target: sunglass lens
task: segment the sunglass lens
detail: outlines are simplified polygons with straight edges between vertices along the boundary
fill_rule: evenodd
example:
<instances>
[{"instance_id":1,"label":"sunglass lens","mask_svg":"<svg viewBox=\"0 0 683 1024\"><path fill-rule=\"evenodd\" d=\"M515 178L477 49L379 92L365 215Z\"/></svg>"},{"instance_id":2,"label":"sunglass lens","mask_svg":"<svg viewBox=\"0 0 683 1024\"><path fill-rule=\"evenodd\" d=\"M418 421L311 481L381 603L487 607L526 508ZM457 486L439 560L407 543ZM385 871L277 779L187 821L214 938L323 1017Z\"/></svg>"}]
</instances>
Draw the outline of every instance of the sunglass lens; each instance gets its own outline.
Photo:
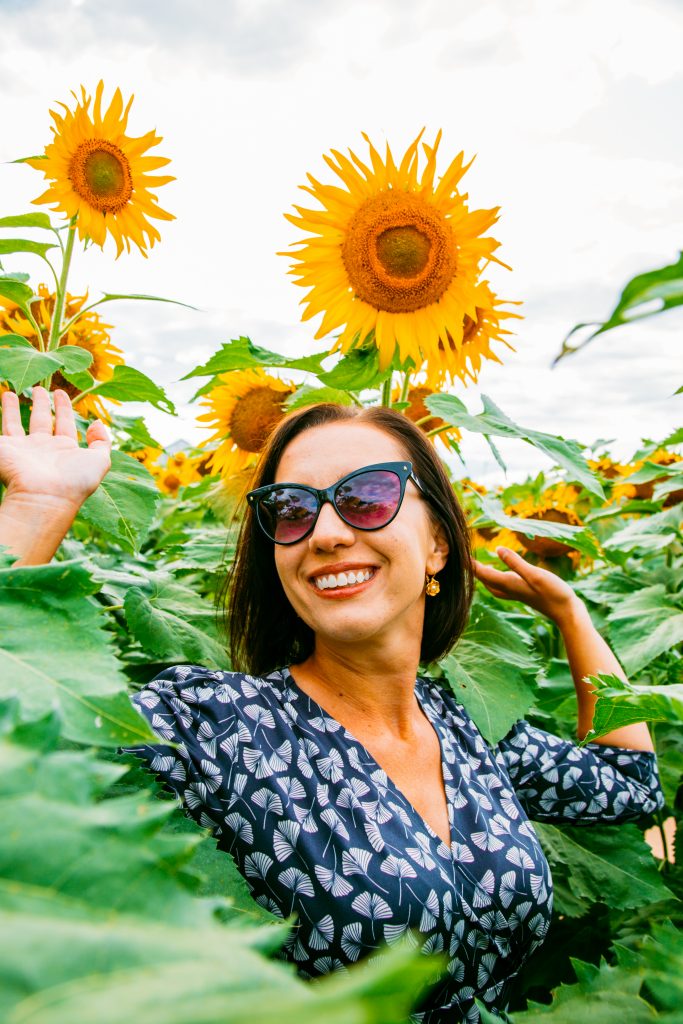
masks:
<instances>
[{"instance_id":1,"label":"sunglass lens","mask_svg":"<svg viewBox=\"0 0 683 1024\"><path fill-rule=\"evenodd\" d=\"M271 492L261 499L258 506L258 513L260 524L269 537L276 542L284 544L294 543L301 539L310 528L315 518L318 506L316 497L308 491L292 487L286 487Z\"/></svg>"},{"instance_id":2,"label":"sunglass lens","mask_svg":"<svg viewBox=\"0 0 683 1024\"><path fill-rule=\"evenodd\" d=\"M359 474L341 485L337 490L335 496L335 504L341 516L349 525L367 530L379 529L387 524L395 514L400 502L401 492L401 480L395 473L385 470L376 470Z\"/></svg>"}]
</instances>

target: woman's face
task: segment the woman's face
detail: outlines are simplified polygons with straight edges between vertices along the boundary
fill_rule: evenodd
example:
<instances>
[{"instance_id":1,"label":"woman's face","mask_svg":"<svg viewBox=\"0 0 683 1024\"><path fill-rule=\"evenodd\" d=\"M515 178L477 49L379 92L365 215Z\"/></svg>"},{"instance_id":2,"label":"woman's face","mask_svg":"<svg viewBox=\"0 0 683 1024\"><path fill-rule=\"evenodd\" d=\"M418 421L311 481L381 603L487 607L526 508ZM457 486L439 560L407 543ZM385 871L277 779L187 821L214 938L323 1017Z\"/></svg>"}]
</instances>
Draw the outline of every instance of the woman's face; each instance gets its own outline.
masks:
<instances>
[{"instance_id":1,"label":"woman's face","mask_svg":"<svg viewBox=\"0 0 683 1024\"><path fill-rule=\"evenodd\" d=\"M275 545L275 562L284 591L297 614L315 632L317 644L373 649L390 641L392 652L419 650L423 627L425 574L438 572L445 564L448 552L442 531L435 526L415 484L408 480L401 508L391 524L370 533L352 528L341 519L331 504L324 503L312 534L292 546ZM274 481L306 484L324 489L355 469L382 462L406 460L406 453L397 441L378 427L365 423L344 421L311 428L294 439L284 451ZM315 580L351 571L362 576L357 584L320 589Z\"/></svg>"}]
</instances>

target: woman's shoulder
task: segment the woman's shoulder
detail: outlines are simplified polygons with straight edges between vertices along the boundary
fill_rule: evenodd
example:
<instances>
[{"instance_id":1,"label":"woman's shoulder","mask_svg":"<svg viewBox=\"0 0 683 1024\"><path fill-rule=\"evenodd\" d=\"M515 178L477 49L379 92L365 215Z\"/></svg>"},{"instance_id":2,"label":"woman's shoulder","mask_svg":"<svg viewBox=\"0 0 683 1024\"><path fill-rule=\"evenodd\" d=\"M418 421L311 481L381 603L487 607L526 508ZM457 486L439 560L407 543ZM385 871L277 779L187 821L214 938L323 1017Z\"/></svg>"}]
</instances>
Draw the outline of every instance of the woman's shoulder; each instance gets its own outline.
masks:
<instances>
[{"instance_id":1,"label":"woman's shoulder","mask_svg":"<svg viewBox=\"0 0 683 1024\"><path fill-rule=\"evenodd\" d=\"M271 696L282 691L284 680L282 671L275 671L261 677L238 671L213 669L193 664L182 664L167 667L151 679L132 699L147 709L163 702L177 708L177 702L192 707L217 702L221 704L238 704L246 700L257 701L260 696Z\"/></svg>"}]
</instances>

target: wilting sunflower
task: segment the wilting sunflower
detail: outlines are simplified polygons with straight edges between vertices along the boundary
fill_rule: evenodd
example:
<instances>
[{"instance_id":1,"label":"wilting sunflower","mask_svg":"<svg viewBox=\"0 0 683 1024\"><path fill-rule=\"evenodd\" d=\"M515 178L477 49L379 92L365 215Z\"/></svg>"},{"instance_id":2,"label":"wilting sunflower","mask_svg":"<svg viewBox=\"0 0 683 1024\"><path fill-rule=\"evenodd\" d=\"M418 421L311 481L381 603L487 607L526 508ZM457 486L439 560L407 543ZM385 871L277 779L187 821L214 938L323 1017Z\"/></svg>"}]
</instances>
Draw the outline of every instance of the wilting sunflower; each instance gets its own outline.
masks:
<instances>
[{"instance_id":1,"label":"wilting sunflower","mask_svg":"<svg viewBox=\"0 0 683 1024\"><path fill-rule=\"evenodd\" d=\"M285 415L284 401L295 391L294 385L286 383L258 369L230 372L219 375L220 384L209 392L201 404L210 410L196 418L217 429L202 445L210 445L216 441L221 442L214 451L210 464L211 471L225 477L229 477L255 462L257 454L261 451L269 434Z\"/></svg>"},{"instance_id":2,"label":"wilting sunflower","mask_svg":"<svg viewBox=\"0 0 683 1024\"><path fill-rule=\"evenodd\" d=\"M67 294L64 310L65 322L77 316L76 321L63 337L61 344L81 347L92 353L93 361L87 370L97 382L105 382L113 376L114 366L124 364L122 351L112 344L108 331L112 326L102 322L98 314L91 310L78 315L86 304L88 294L76 297ZM25 337L36 349L41 347L33 325L19 307L8 299L0 297L0 336L13 333ZM109 415L100 398L95 395L87 395L82 399L78 398L79 390L59 373L52 375L51 390L62 389L68 393L77 412L85 418L99 418L109 423ZM38 300L33 300L31 310L42 337L42 348L47 348L56 301L56 296L42 283L38 288ZM115 404L119 404L115 399L109 399Z\"/></svg>"},{"instance_id":3,"label":"wilting sunflower","mask_svg":"<svg viewBox=\"0 0 683 1024\"><path fill-rule=\"evenodd\" d=\"M486 282L480 282L475 288L476 316L464 315L462 334L458 343L448 331L445 340L439 339L436 349L423 367L426 377L426 383L435 388L455 382L456 378L467 384L469 380L476 384L483 359L502 362L491 346L493 342L500 342L513 352L513 347L505 338L513 333L503 328L502 321L509 319L521 319L520 315L500 308L506 303L496 297Z\"/></svg>"},{"instance_id":4,"label":"wilting sunflower","mask_svg":"<svg viewBox=\"0 0 683 1024\"><path fill-rule=\"evenodd\" d=\"M47 191L33 202L50 205L70 219L76 216L79 237L103 246L108 232L114 240L119 256L125 247L129 251L133 242L146 257L146 249L160 239L160 233L147 218L173 220L173 216L158 206L157 197L150 191L175 179L170 176L151 173L171 162L166 158L147 154L149 150L163 140L152 131L138 138L125 134L133 96L124 108L121 91L117 89L106 112L102 112L103 81L99 81L91 111L92 99L82 86L80 100L75 92L76 108L72 111L60 102L64 114L52 111L54 140L46 147L44 156L25 161L52 181Z\"/></svg>"},{"instance_id":5,"label":"wilting sunflower","mask_svg":"<svg viewBox=\"0 0 683 1024\"><path fill-rule=\"evenodd\" d=\"M580 493L575 487L565 484L559 484L546 490L537 498L530 496L515 503L504 510L508 516L518 516L524 519L577 526L583 525L575 507ZM516 533L519 542L524 549L535 554L544 559L560 557L573 551L571 546L551 538L538 536L532 538L520 533Z\"/></svg>"},{"instance_id":6,"label":"wilting sunflower","mask_svg":"<svg viewBox=\"0 0 683 1024\"><path fill-rule=\"evenodd\" d=\"M468 167L459 153L436 184L436 158L441 135L439 131L433 146L422 144L427 163L420 177L418 168L420 133L397 166L388 145L384 161L368 138L370 166L350 152L350 159L335 150L324 160L345 186L322 184L308 174L310 185L302 186L323 208L316 210L295 207L297 214L286 215L290 222L310 235L297 244L291 273L307 292L303 320L324 313L317 339L336 329L343 328L334 348L344 351L371 338L379 351L381 369L391 364L397 345L402 365L409 357L416 368L437 356L439 343L461 346L466 316L477 322L477 282L483 261L497 260L493 254L499 243L491 237L481 237L498 219L498 209L470 211L458 186Z\"/></svg>"},{"instance_id":7,"label":"wilting sunflower","mask_svg":"<svg viewBox=\"0 0 683 1024\"><path fill-rule=\"evenodd\" d=\"M410 388L407 397L408 407L404 410L406 416L414 422L419 424L420 428L427 434L434 430L445 428L430 438L433 442L438 437L449 447L455 446L461 437L461 433L457 427L446 424L444 420L431 414L425 403L425 399L433 393L431 388L424 386ZM391 399L398 402L399 391Z\"/></svg>"}]
</instances>

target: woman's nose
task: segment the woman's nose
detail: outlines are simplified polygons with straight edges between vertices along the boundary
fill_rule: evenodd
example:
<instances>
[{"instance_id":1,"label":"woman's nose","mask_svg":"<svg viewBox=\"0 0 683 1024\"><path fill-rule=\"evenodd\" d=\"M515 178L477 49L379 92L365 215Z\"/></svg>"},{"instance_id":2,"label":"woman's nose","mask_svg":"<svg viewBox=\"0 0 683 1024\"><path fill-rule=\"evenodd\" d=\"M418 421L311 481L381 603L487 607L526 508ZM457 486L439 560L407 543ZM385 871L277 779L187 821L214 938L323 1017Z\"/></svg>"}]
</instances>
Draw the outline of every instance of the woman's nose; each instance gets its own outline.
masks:
<instances>
[{"instance_id":1,"label":"woman's nose","mask_svg":"<svg viewBox=\"0 0 683 1024\"><path fill-rule=\"evenodd\" d=\"M314 529L308 538L310 549L315 550L332 550L338 546L350 546L354 543L356 538L353 529L341 519L333 505L329 502L325 502L322 506Z\"/></svg>"}]
</instances>

